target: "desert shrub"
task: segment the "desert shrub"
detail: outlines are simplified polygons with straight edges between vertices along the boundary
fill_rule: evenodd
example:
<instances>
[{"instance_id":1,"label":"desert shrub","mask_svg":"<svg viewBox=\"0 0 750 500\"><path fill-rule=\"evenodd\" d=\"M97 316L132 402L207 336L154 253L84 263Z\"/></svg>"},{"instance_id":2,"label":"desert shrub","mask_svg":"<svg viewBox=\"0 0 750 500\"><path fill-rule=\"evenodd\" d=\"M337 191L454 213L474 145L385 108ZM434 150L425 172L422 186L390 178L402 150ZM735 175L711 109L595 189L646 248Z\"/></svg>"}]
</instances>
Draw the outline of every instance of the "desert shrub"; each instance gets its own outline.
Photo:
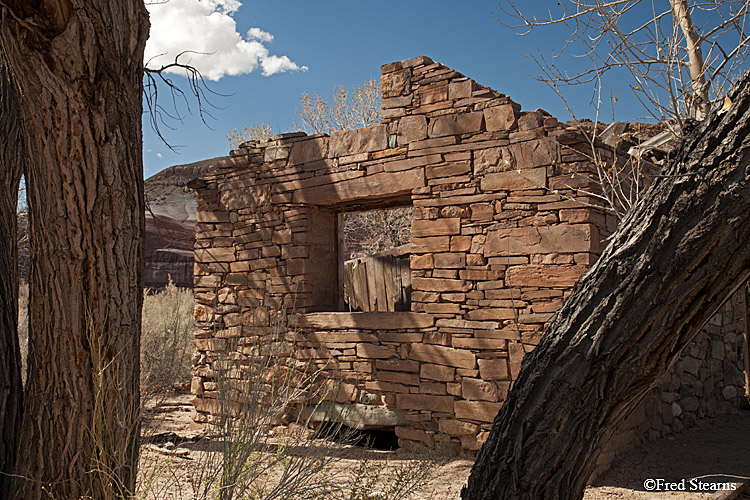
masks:
<instances>
[{"instance_id":1,"label":"desert shrub","mask_svg":"<svg viewBox=\"0 0 750 500\"><path fill-rule=\"evenodd\" d=\"M340 466L357 434L343 423L341 409L327 415L332 423L311 428L330 410L326 403L339 394L340 385L334 367L308 357L297 344L298 335L288 329L285 317L262 306L244 312L249 323L233 335L218 332L210 342L209 371L212 375L202 386L213 410L205 428L207 442L190 444L187 448L213 450L194 455L187 477L171 476L181 484L172 484L168 489L185 493L184 482L188 483L193 492L187 496L196 500L280 500L284 499L337 500L404 500L427 483L438 464L434 457L422 457L395 465L387 461L364 458L350 467ZM158 498L148 487L159 482L152 480L142 480L139 498Z\"/></svg>"},{"instance_id":2,"label":"desert shrub","mask_svg":"<svg viewBox=\"0 0 750 500\"><path fill-rule=\"evenodd\" d=\"M169 391L186 386L190 381L190 372L193 329L194 325L192 316L194 299L192 290L177 287L171 281L164 290L153 293L144 291L141 343L141 393Z\"/></svg>"}]
</instances>

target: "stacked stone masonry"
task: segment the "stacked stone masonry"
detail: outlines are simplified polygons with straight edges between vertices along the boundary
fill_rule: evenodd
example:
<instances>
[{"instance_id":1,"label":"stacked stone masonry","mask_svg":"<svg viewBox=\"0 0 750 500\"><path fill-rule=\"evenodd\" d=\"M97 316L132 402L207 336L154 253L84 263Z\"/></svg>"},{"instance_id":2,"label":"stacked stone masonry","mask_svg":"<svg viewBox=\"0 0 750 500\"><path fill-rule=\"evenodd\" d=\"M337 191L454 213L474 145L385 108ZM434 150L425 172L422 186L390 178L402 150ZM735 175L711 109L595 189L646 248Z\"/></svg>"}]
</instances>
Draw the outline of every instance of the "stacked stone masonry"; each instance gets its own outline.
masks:
<instances>
[{"instance_id":1,"label":"stacked stone masonry","mask_svg":"<svg viewBox=\"0 0 750 500\"><path fill-rule=\"evenodd\" d=\"M583 273L595 262L617 222L614 217L598 206L591 145L580 135L541 110L525 112L509 98L423 56L382 66L382 124L328 135L280 134L265 142L246 143L192 185L198 196L195 254L195 318L205 327L197 334L193 389L200 420L210 419L211 350L208 338L239 335L249 323L250 309L262 301L267 307L291 313L290 329L311 357L343 379L346 390L340 401L386 407L393 417L387 425L374 421L364 426L394 428L402 446L417 445L440 437L457 451L474 452L480 448L525 356L537 343L542 330ZM339 215L345 211L413 205L411 258L411 312L343 312L338 240ZM596 152L607 162L623 161L625 154L598 143Z\"/></svg>"}]
</instances>

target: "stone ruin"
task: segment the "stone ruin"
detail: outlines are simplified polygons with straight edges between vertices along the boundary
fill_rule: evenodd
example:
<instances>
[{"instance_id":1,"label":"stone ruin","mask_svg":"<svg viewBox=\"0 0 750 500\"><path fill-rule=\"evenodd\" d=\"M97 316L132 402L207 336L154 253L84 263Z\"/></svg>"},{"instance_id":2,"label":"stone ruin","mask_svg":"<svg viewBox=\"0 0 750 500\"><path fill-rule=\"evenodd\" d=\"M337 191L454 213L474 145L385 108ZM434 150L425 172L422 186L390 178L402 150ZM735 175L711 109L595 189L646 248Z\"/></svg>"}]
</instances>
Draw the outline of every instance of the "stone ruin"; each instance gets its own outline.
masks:
<instances>
[{"instance_id":1,"label":"stone ruin","mask_svg":"<svg viewBox=\"0 0 750 500\"><path fill-rule=\"evenodd\" d=\"M513 100L424 56L382 66L382 124L328 135L280 134L265 142L247 142L190 184L198 196L195 254L195 319L204 327L197 334L192 390L199 421L209 421L216 401L211 339L242 336L253 319L250 310L259 303L289 314L289 328L302 347L301 353L344 381L335 403L357 409L353 427L394 431L401 446L417 446L438 436L457 452L473 453L481 447L526 354L537 344L544 327L584 272L597 260L617 220L599 205L591 145L582 135L541 110L525 112ZM747 295L741 290L685 351L682 358L634 414L602 459L609 460L613 451L642 437L668 433L702 418L738 407L742 394ZM411 244L357 261L343 262L341 227L346 213L412 206ZM627 154L603 143L595 143L598 155L607 162L623 162Z\"/></svg>"}]
</instances>

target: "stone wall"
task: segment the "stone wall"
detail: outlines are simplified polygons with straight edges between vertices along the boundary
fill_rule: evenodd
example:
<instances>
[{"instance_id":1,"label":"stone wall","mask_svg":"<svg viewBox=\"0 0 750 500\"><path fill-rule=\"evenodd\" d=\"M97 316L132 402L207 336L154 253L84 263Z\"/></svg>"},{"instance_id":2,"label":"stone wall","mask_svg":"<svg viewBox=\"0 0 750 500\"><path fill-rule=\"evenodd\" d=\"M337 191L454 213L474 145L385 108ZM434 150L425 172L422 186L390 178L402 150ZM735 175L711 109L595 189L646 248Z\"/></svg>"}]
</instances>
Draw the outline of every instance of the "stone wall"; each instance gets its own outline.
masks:
<instances>
[{"instance_id":1,"label":"stone wall","mask_svg":"<svg viewBox=\"0 0 750 500\"><path fill-rule=\"evenodd\" d=\"M685 349L677 362L646 396L623 425L617 435L610 441L599 459L598 473L608 468L615 456L647 440L652 440L679 432L685 428L696 425L700 420L738 412L745 392L745 376L744 371L747 353L744 334L748 331L748 313L750 309L750 296L748 292L749 283L744 285L731 297Z\"/></svg>"},{"instance_id":2,"label":"stone wall","mask_svg":"<svg viewBox=\"0 0 750 500\"><path fill-rule=\"evenodd\" d=\"M210 337L240 335L250 322L250 309L260 303L291 313L290 331L309 354L348 384L347 402L387 408L402 446L426 442L438 435L458 450L477 451L520 368L523 355L535 346L545 322L555 313L580 276L595 262L617 221L597 205L590 144L542 110L523 112L511 99L423 56L382 66L382 125L327 135L281 134L264 143L245 143L231 157L217 162L211 172L191 183L198 197L195 259L195 317L205 328L198 334L193 386L200 419L207 420L212 406ZM342 263L338 260L340 213L350 211L412 204L411 312L346 313L343 308ZM606 161L620 161L625 155L600 144L597 152ZM363 425L383 427L382 421Z\"/></svg>"}]
</instances>

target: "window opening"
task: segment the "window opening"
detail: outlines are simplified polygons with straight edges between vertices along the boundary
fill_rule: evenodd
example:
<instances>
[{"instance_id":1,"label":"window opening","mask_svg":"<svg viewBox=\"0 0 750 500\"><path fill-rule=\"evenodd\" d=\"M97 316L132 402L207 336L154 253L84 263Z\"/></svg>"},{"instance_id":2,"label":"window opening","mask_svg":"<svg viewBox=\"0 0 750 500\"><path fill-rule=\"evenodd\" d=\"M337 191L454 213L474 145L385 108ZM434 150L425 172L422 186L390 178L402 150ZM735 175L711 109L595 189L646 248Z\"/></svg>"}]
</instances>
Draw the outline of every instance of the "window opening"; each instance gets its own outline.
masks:
<instances>
[{"instance_id":1,"label":"window opening","mask_svg":"<svg viewBox=\"0 0 750 500\"><path fill-rule=\"evenodd\" d=\"M412 206L359 211L339 213L339 270L342 310L347 311L410 311L411 275L409 264L411 249L411 232Z\"/></svg>"}]
</instances>

